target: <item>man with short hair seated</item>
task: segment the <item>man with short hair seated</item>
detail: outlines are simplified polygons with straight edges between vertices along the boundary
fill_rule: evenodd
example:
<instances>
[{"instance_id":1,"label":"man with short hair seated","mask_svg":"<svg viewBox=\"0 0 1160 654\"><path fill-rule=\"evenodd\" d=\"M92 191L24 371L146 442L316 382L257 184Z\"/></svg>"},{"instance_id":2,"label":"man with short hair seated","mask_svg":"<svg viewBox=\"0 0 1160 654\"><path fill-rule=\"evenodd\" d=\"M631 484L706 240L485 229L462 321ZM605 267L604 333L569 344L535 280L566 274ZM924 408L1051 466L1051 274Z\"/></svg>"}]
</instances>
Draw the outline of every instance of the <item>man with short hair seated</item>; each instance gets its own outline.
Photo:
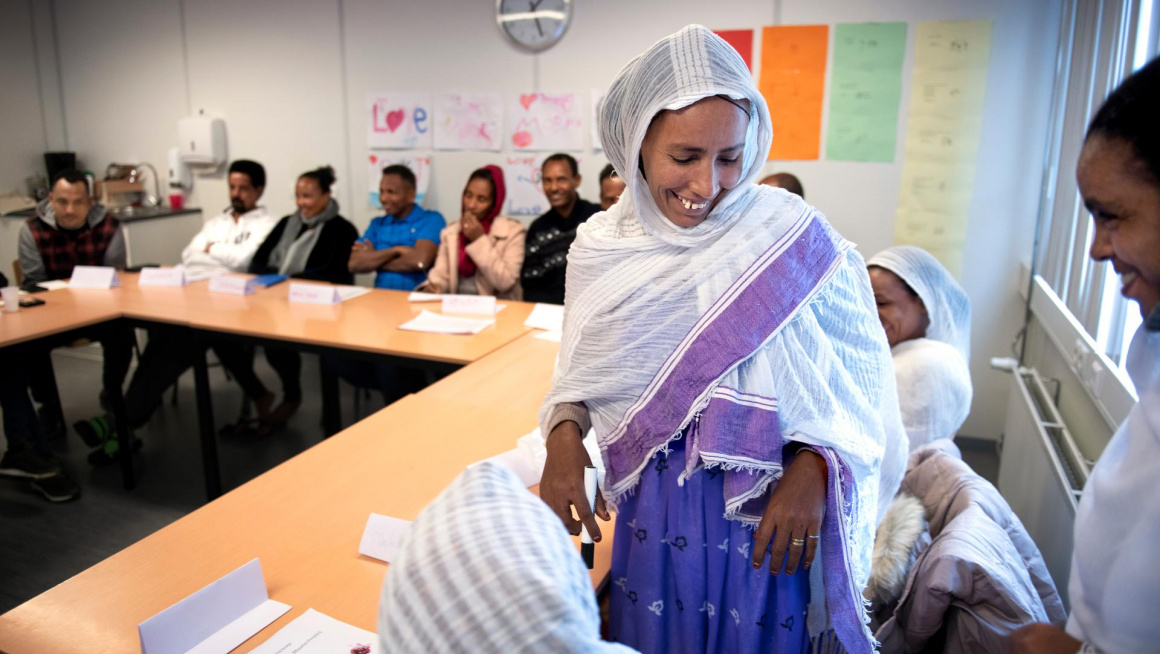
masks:
<instances>
[{"instance_id":1,"label":"man with short hair seated","mask_svg":"<svg viewBox=\"0 0 1160 654\"><path fill-rule=\"evenodd\" d=\"M607 211L619 200L626 187L624 180L618 175L611 163L605 166L601 173L599 178L600 188L600 201L602 210Z\"/></svg>"},{"instance_id":2,"label":"man with short hair seated","mask_svg":"<svg viewBox=\"0 0 1160 654\"><path fill-rule=\"evenodd\" d=\"M801 181L795 176L787 172L779 172L765 177L761 180L760 184L783 189L804 199L804 191Z\"/></svg>"},{"instance_id":3,"label":"man with short hair seated","mask_svg":"<svg viewBox=\"0 0 1160 654\"><path fill-rule=\"evenodd\" d=\"M374 287L410 291L424 282L437 254L441 231L447 223L439 212L428 210L416 204L416 177L410 169L402 165L391 165L383 169L380 184L380 201L385 215L373 219L364 234L352 247L348 267L352 273L376 272Z\"/></svg>"},{"instance_id":4,"label":"man with short hair seated","mask_svg":"<svg viewBox=\"0 0 1160 654\"><path fill-rule=\"evenodd\" d=\"M236 160L230 165L228 174L230 205L221 215L211 218L183 251L182 259L187 279L205 279L218 274L246 272L254 254L277 222L258 202L266 185L265 169L260 163L249 160ZM125 397L127 420L132 428L139 428L147 422L160 402L162 394L192 365L197 351L191 348L186 330L168 327L154 327L149 330L149 340ZM265 388L253 371L251 351L239 344L218 341L211 345L222 364L242 387L249 399L254 401L259 418L265 418L271 410L275 396ZM89 446L97 448L89 457L90 463L99 464L110 462L117 450L116 427L109 412L102 416L75 423L74 428Z\"/></svg>"},{"instance_id":5,"label":"man with short hair seated","mask_svg":"<svg viewBox=\"0 0 1160 654\"><path fill-rule=\"evenodd\" d=\"M542 187L551 207L549 211L535 220L528 229L525 243L526 251L521 274L524 301L559 304L564 304L567 255L580 224L601 210L599 206L581 199L577 192L582 179L575 158L567 154L557 153L546 158L541 169Z\"/></svg>"},{"instance_id":6,"label":"man with short hair seated","mask_svg":"<svg viewBox=\"0 0 1160 654\"><path fill-rule=\"evenodd\" d=\"M19 234L19 258L24 287L29 288L46 281L71 278L75 265L124 268L126 264L126 247L119 223L102 205L94 201L86 177L76 169L61 172L54 181L49 199L37 205L37 215L22 224ZM105 406L108 389L121 387L128 373L133 348L132 331L126 327L103 325L87 329L80 337L100 342L103 350L103 367L101 401ZM56 395L47 348L30 352L30 383L34 398L46 407L42 409L48 429L63 435L64 424L59 423L60 408L56 404Z\"/></svg>"}]
</instances>

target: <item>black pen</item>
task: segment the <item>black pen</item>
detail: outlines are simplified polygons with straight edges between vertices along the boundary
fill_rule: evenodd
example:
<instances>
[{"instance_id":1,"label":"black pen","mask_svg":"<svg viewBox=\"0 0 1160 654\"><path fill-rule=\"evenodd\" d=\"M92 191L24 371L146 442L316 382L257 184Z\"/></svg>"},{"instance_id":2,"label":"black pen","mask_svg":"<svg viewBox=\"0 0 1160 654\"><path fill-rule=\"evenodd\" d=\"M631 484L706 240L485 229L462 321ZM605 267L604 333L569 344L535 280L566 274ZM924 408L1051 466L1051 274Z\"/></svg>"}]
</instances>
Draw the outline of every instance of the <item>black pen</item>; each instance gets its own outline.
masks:
<instances>
[{"instance_id":1,"label":"black pen","mask_svg":"<svg viewBox=\"0 0 1160 654\"><path fill-rule=\"evenodd\" d=\"M595 503L597 488L597 469L593 466L585 466L584 481L586 497L591 512L595 515ZM588 569L593 569L594 565L594 543L585 525L582 524L581 541L581 551L583 559Z\"/></svg>"}]
</instances>

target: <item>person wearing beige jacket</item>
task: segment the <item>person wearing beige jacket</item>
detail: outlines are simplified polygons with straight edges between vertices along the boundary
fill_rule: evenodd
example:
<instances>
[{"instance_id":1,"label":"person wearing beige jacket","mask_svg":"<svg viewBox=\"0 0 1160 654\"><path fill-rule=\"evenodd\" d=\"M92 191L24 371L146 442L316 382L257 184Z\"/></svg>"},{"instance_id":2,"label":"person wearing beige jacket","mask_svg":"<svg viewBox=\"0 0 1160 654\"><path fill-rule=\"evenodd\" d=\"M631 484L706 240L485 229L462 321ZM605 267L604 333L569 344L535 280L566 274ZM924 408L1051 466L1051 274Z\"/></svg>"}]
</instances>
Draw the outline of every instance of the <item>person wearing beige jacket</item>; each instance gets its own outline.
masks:
<instances>
[{"instance_id":1,"label":"person wearing beige jacket","mask_svg":"<svg viewBox=\"0 0 1160 654\"><path fill-rule=\"evenodd\" d=\"M519 300L522 295L519 279L524 256L526 229L520 222L499 215L506 193L502 169L491 164L472 172L462 197L462 218L442 230L437 256L426 282L416 290L438 293L493 295L500 299Z\"/></svg>"}]
</instances>

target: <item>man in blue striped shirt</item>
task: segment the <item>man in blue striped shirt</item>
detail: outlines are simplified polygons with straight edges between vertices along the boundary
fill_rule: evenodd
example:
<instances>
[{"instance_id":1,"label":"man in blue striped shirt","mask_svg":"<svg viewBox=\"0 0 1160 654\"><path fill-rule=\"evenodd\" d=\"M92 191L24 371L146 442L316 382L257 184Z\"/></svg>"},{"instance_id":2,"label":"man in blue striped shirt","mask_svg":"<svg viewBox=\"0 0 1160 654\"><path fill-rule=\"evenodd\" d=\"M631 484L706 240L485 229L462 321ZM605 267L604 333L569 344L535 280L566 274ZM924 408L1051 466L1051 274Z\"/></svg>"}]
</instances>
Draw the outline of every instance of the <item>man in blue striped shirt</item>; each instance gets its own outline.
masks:
<instances>
[{"instance_id":1,"label":"man in blue striped shirt","mask_svg":"<svg viewBox=\"0 0 1160 654\"><path fill-rule=\"evenodd\" d=\"M392 165L384 168L380 183L380 202L386 215L373 219L363 236L352 247L348 268L353 273L376 272L374 287L409 291L424 282L437 253L441 231L446 225L441 213L424 209L416 204L416 177L410 169L401 165Z\"/></svg>"}]
</instances>

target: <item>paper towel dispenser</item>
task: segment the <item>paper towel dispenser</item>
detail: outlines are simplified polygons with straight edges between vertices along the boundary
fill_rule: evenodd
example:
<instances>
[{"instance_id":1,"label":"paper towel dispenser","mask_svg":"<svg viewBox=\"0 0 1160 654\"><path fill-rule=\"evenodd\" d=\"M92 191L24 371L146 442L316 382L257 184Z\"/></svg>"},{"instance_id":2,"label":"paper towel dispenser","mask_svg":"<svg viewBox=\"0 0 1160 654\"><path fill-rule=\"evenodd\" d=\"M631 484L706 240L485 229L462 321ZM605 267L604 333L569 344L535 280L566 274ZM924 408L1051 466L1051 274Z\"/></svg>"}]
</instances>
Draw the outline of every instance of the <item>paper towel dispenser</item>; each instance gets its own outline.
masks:
<instances>
[{"instance_id":1,"label":"paper towel dispenser","mask_svg":"<svg viewBox=\"0 0 1160 654\"><path fill-rule=\"evenodd\" d=\"M179 122L179 151L181 160L189 165L208 166L219 166L227 161L225 126L223 120L202 115L182 118Z\"/></svg>"}]
</instances>

